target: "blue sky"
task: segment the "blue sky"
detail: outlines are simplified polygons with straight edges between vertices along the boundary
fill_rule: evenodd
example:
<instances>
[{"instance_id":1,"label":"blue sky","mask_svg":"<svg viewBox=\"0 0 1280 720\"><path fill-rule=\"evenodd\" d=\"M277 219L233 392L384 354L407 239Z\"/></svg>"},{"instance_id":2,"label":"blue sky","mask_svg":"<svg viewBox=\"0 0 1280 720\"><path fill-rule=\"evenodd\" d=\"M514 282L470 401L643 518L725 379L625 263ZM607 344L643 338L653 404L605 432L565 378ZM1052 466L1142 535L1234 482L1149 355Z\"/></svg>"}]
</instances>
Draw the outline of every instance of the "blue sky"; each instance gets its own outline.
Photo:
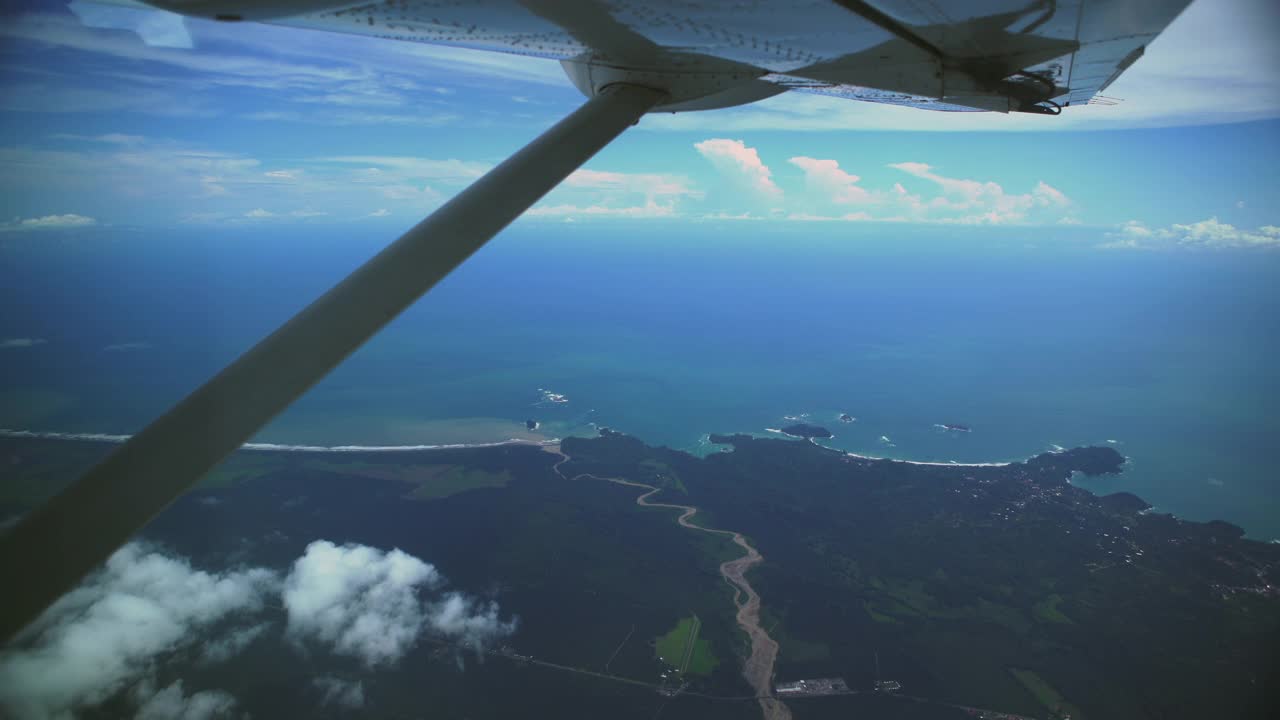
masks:
<instances>
[{"instance_id":1,"label":"blue sky","mask_svg":"<svg viewBox=\"0 0 1280 720\"><path fill-rule=\"evenodd\" d=\"M150 46L129 29L90 28L64 2L12 3L0 29L0 214L6 234L31 231L361 223L406 228L582 101L556 62L260 25L186 21L191 49ZM1214 2L1197 0L1107 94L1125 99L1119 106L1070 108L1060 117L938 113L790 93L739 109L648 117L537 206L523 222L870 222L1025 225L1110 247L1280 247L1280 79L1263 68L1280 67L1280 10L1261 0ZM134 15L106 24L157 23L156 16Z\"/></svg>"}]
</instances>

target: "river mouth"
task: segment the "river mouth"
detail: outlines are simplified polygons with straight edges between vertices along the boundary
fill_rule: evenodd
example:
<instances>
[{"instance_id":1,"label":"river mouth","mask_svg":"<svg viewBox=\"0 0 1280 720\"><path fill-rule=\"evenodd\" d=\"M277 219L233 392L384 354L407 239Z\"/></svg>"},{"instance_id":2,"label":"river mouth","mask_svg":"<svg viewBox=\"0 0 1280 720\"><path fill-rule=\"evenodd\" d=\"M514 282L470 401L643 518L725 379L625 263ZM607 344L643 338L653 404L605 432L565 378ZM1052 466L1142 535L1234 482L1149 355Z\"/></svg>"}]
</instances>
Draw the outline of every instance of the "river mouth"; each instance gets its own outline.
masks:
<instances>
[{"instance_id":1,"label":"river mouth","mask_svg":"<svg viewBox=\"0 0 1280 720\"><path fill-rule=\"evenodd\" d=\"M720 575L735 589L734 602L737 608L736 619L739 626L748 636L751 646L750 654L744 662L743 675L754 690L765 720L791 720L792 715L787 705L773 695L772 683L779 645L760 624L760 597L745 577L749 569L763 561L763 557L739 532L704 527L693 523L691 519L699 510L695 506L666 503L649 502L648 498L661 490L651 485L618 478L604 478L585 473L569 478L560 471L560 467L571 459L558 445L545 445L543 449L562 458L551 469L565 480L593 479L647 490L634 501L641 506L682 510L676 522L685 528L729 537L746 552L743 556L723 563L719 566Z\"/></svg>"}]
</instances>

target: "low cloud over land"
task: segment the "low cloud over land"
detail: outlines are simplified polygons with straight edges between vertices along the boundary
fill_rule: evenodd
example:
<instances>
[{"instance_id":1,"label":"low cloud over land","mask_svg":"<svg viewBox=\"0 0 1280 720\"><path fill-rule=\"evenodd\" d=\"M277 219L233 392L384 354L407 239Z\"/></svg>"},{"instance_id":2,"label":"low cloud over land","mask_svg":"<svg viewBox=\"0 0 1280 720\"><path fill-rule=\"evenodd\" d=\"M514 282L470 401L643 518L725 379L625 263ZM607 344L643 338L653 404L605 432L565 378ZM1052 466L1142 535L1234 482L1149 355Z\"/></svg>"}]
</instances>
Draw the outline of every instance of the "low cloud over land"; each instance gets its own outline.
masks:
<instances>
[{"instance_id":1,"label":"low cloud over land","mask_svg":"<svg viewBox=\"0 0 1280 720\"><path fill-rule=\"evenodd\" d=\"M112 555L105 567L51 607L0 656L0 716L25 719L70 718L122 693L135 706L138 717L222 717L238 715L236 698L218 688L185 688L181 679L160 688L156 670L169 659L190 659L205 665L230 661L256 642L279 637L279 622L272 619L283 604L285 635L297 648L356 658L369 668L394 665L425 635L443 637L477 651L515 630L515 620L501 620L498 605L479 601L457 592L444 592L445 579L432 565L399 550L385 551L361 545L315 541L286 573L262 567L236 568L217 573L195 568L185 559L135 541ZM357 709L365 704L364 686L359 683L324 677L316 683L321 704Z\"/></svg>"}]
</instances>

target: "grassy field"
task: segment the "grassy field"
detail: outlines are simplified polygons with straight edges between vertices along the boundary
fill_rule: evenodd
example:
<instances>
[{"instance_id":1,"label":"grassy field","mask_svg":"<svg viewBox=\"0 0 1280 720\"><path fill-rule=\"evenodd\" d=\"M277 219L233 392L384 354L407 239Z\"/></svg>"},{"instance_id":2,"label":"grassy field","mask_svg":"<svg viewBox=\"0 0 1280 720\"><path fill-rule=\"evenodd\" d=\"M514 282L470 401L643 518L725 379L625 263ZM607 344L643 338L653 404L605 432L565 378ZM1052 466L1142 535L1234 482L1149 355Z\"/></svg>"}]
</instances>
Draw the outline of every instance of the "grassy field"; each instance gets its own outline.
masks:
<instances>
[{"instance_id":1,"label":"grassy field","mask_svg":"<svg viewBox=\"0 0 1280 720\"><path fill-rule=\"evenodd\" d=\"M709 642L698 637L702 622L694 615L680 620L674 629L655 640L655 650L658 657L667 663L679 669L682 673L694 675L709 675L720 662L711 651Z\"/></svg>"},{"instance_id":2,"label":"grassy field","mask_svg":"<svg viewBox=\"0 0 1280 720\"><path fill-rule=\"evenodd\" d=\"M1009 672L1048 709L1056 714L1055 716L1069 715L1073 720L1082 720L1083 717L1079 709L1067 702L1059 692L1036 673L1027 669L1010 668Z\"/></svg>"},{"instance_id":3,"label":"grassy field","mask_svg":"<svg viewBox=\"0 0 1280 720\"><path fill-rule=\"evenodd\" d=\"M389 463L337 462L325 459L307 459L302 466L306 468L351 476L402 482L411 486L407 496L413 499L426 500L440 499L470 490L491 487L504 487L512 480L509 471L493 472L449 464L395 464Z\"/></svg>"},{"instance_id":4,"label":"grassy field","mask_svg":"<svg viewBox=\"0 0 1280 720\"><path fill-rule=\"evenodd\" d=\"M1072 624L1071 619L1060 611L1058 606L1063 600L1062 596L1055 593L1036 603L1034 610L1035 617L1039 620L1046 622L1062 624Z\"/></svg>"},{"instance_id":5,"label":"grassy field","mask_svg":"<svg viewBox=\"0 0 1280 720\"><path fill-rule=\"evenodd\" d=\"M494 472L458 466L435 466L443 469L426 477L413 480L418 484L408 497L423 500L439 499L474 489L504 487L512 480L509 471Z\"/></svg>"},{"instance_id":6,"label":"grassy field","mask_svg":"<svg viewBox=\"0 0 1280 720\"><path fill-rule=\"evenodd\" d=\"M254 454L241 452L234 454L208 472L201 480L198 487L202 489L213 489L230 487L265 475L285 465L279 458L266 454Z\"/></svg>"}]
</instances>

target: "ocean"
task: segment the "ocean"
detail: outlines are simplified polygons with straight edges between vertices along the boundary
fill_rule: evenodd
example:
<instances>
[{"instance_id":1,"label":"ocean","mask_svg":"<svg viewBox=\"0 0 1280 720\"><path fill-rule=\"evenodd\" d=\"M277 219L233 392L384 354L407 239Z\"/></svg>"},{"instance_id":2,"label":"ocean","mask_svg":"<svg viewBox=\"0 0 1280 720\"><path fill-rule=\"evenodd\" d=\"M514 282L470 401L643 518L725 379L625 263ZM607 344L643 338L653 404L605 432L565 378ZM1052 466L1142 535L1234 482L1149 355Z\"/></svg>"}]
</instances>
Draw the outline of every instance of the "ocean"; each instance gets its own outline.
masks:
<instances>
[{"instance_id":1,"label":"ocean","mask_svg":"<svg viewBox=\"0 0 1280 720\"><path fill-rule=\"evenodd\" d=\"M690 452L708 452L707 433L767 433L797 419L828 427L836 436L826 444L863 454L916 460L974 462L1020 459L1060 446L1111 444L1131 460L1123 476L1077 480L1098 493L1127 490L1182 518L1231 520L1259 539L1280 537L1280 482L1271 457L1280 426L1276 412L1280 257L1265 253L1101 250L1098 229L976 228L740 221L555 223L523 221L500 236L261 433L261 442L321 445L447 444L590 433L602 425ZM396 229L384 226L196 228L165 232L102 227L72 235L11 235L0 240L0 429L124 434L138 429L394 237Z\"/></svg>"}]
</instances>

